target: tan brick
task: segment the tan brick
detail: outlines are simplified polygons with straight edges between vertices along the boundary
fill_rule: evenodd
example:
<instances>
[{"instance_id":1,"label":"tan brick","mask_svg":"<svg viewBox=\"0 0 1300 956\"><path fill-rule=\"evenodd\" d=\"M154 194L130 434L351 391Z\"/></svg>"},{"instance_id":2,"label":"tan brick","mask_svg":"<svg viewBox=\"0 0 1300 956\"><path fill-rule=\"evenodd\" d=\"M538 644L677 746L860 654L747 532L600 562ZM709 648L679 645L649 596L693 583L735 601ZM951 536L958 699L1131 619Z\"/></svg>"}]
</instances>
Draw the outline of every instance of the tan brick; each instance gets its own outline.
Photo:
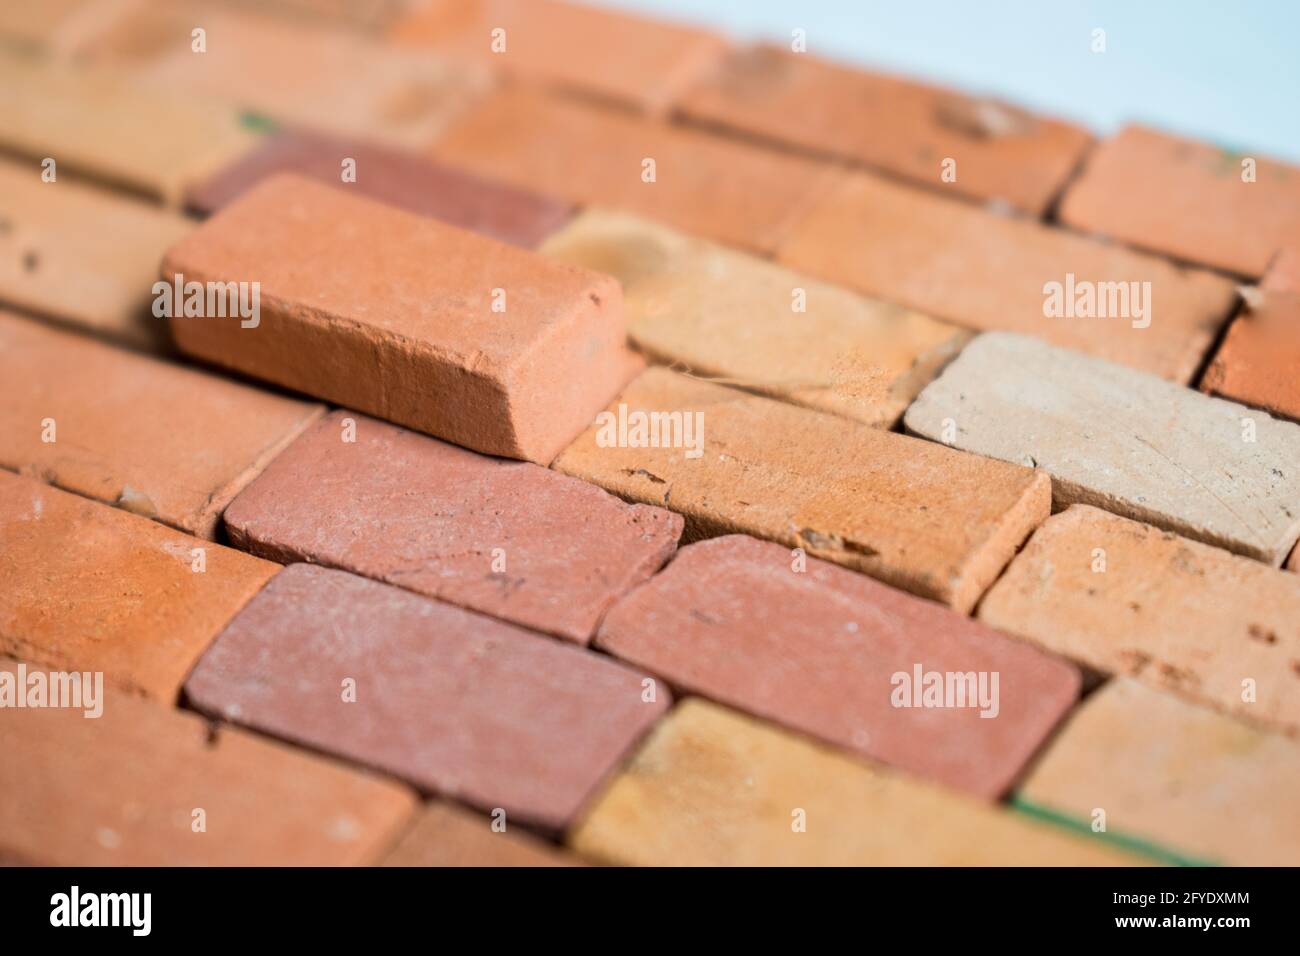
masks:
<instances>
[{"instance_id":1,"label":"tan brick","mask_svg":"<svg viewBox=\"0 0 1300 956\"><path fill-rule=\"evenodd\" d=\"M197 717L105 688L101 716L88 720L80 709L13 709L0 722L0 793L0 853L30 864L62 866L235 866L364 864L377 860L411 814L415 802L409 790L388 781L232 728L214 729ZM35 668L0 659L0 675L17 676L19 667L26 667L29 681Z\"/></svg>"},{"instance_id":2,"label":"tan brick","mask_svg":"<svg viewBox=\"0 0 1300 956\"><path fill-rule=\"evenodd\" d=\"M278 565L168 529L157 523L0 470L0 581L0 653L55 668L105 671L105 681L139 694L171 703L199 654L278 569Z\"/></svg>"},{"instance_id":3,"label":"tan brick","mask_svg":"<svg viewBox=\"0 0 1300 956\"><path fill-rule=\"evenodd\" d=\"M496 831L492 817L475 813L450 803L434 802L425 806L399 841L383 859L384 867L546 867L581 865L581 861L562 852L516 827Z\"/></svg>"},{"instance_id":4,"label":"tan brick","mask_svg":"<svg viewBox=\"0 0 1300 956\"><path fill-rule=\"evenodd\" d=\"M577 203L607 205L658 220L685 232L765 254L771 254L791 224L841 173L828 164L768 151L751 145L525 89L507 89L478 104L432 146L436 158L544 194L560 196ZM644 181L645 160L654 160L654 182Z\"/></svg>"},{"instance_id":5,"label":"tan brick","mask_svg":"<svg viewBox=\"0 0 1300 956\"><path fill-rule=\"evenodd\" d=\"M671 508L685 516L687 539L738 532L769 539L868 574L894 585L967 612L1028 534L1049 513L1050 481L1045 475L1023 467L964 454L947 448L690 378L662 368L651 368L636 379L603 416L555 461L556 469L595 483L624 498ZM636 422L648 414L679 412L698 444L699 457L685 457L694 447L634 447ZM618 434L620 415L630 425L626 441Z\"/></svg>"},{"instance_id":6,"label":"tan brick","mask_svg":"<svg viewBox=\"0 0 1300 956\"><path fill-rule=\"evenodd\" d=\"M791 230L777 254L780 261L795 268L958 324L982 330L1016 331L1187 384L1235 303L1235 291L1229 280L1027 220L1011 218L861 173L848 175ZM1048 283L1060 283L1063 291L1069 282L1150 282L1146 317L1060 317L1048 314Z\"/></svg>"},{"instance_id":7,"label":"tan brick","mask_svg":"<svg viewBox=\"0 0 1300 956\"><path fill-rule=\"evenodd\" d=\"M185 218L70 181L41 182L39 165L0 162L0 301L140 350L166 352L173 350L165 321L151 316L152 288L165 250L193 230L193 224Z\"/></svg>"},{"instance_id":8,"label":"tan brick","mask_svg":"<svg viewBox=\"0 0 1300 956\"><path fill-rule=\"evenodd\" d=\"M1110 682L1081 706L1024 783L1018 799L1092 823L1096 809L1104 810L1107 833L1148 840L1191 857L1222 864L1254 866L1295 866L1300 857L1300 753L1300 744L1279 735L1259 732L1239 722L1122 678Z\"/></svg>"},{"instance_id":9,"label":"tan brick","mask_svg":"<svg viewBox=\"0 0 1300 956\"><path fill-rule=\"evenodd\" d=\"M1091 138L1086 131L1070 124L1035 116L1008 104L855 68L765 44L735 51L718 69L684 98L679 109L690 119L779 142L804 150L860 162L960 196L1003 201L1036 215L1043 213L1082 156ZM951 183L940 179L947 161L957 176Z\"/></svg>"},{"instance_id":10,"label":"tan brick","mask_svg":"<svg viewBox=\"0 0 1300 956\"><path fill-rule=\"evenodd\" d=\"M77 47L87 34L97 31L124 11L139 5L146 0L29 0L0 4L0 45L25 54L61 57Z\"/></svg>"},{"instance_id":11,"label":"tan brick","mask_svg":"<svg viewBox=\"0 0 1300 956\"><path fill-rule=\"evenodd\" d=\"M694 238L632 215L592 208L545 242L540 251L557 259L614 275L623 285L629 336L637 347L658 362L799 405L841 415L876 427L891 427L911 399L969 339L969 333L915 312L866 298L726 247Z\"/></svg>"},{"instance_id":12,"label":"tan brick","mask_svg":"<svg viewBox=\"0 0 1300 956\"><path fill-rule=\"evenodd\" d=\"M610 862L643 865L1121 865L1131 862L1126 856L1029 821L1004 810L862 763L695 697L682 703L655 729L630 764L613 782L571 834L570 843L581 853Z\"/></svg>"},{"instance_id":13,"label":"tan brick","mask_svg":"<svg viewBox=\"0 0 1300 956\"><path fill-rule=\"evenodd\" d=\"M1300 581L1289 573L1088 506L1076 505L1045 522L981 602L977 616L988 624L1075 659L1100 672L1125 675L1257 723L1294 732L1300 728Z\"/></svg>"},{"instance_id":14,"label":"tan brick","mask_svg":"<svg viewBox=\"0 0 1300 956\"><path fill-rule=\"evenodd\" d=\"M0 405L0 464L85 496L116 505L200 537L213 538L224 508L273 458L324 411L323 406L293 400L191 369L127 352L75 335L58 331L0 312L0 378L9 390L7 401ZM47 419L54 421L52 436L43 427Z\"/></svg>"}]
</instances>

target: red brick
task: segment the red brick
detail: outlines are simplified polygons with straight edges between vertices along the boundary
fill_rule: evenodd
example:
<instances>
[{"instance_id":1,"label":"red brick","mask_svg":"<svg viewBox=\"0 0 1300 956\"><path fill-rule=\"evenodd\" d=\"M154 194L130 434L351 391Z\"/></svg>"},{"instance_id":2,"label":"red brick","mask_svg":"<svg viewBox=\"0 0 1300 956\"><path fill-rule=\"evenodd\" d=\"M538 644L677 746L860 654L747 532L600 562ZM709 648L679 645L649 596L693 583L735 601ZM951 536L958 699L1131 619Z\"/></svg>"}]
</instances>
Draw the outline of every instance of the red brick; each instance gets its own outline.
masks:
<instances>
[{"instance_id":1,"label":"red brick","mask_svg":"<svg viewBox=\"0 0 1300 956\"><path fill-rule=\"evenodd\" d=\"M1004 793L1048 734L1077 699L1081 676L1072 666L941 607L887 587L864 576L813 558L798 572L787 548L743 536L726 536L685 547L664 572L617 604L604 620L595 645L663 677L681 691L701 695L951 787L992 798ZM997 674L998 685L989 684L988 717L974 698L969 708L918 708L898 673L912 681L917 665L925 672Z\"/></svg>"},{"instance_id":2,"label":"red brick","mask_svg":"<svg viewBox=\"0 0 1300 956\"><path fill-rule=\"evenodd\" d=\"M565 825L638 738L669 705L668 689L657 688L654 700L646 701L642 675L610 660L491 619L339 571L297 564L285 570L234 620L199 663L186 685L186 696L203 711L392 773L419 786L487 810L504 809L508 820L559 829ZM346 700L350 678L356 699Z\"/></svg>"},{"instance_id":3,"label":"red brick","mask_svg":"<svg viewBox=\"0 0 1300 956\"><path fill-rule=\"evenodd\" d=\"M240 318L172 318L177 345L189 354L488 453L548 463L633 373L637 364L625 347L621 291L614 280L299 177L286 174L263 181L171 249L162 266L165 280L181 273L187 282L260 282L262 308L259 326L243 329Z\"/></svg>"},{"instance_id":4,"label":"red brick","mask_svg":"<svg viewBox=\"0 0 1300 956\"><path fill-rule=\"evenodd\" d=\"M225 512L227 532L235 545L280 562L306 561L340 568L581 643L589 641L602 615L618 596L651 576L673 552L683 524L681 517L650 505L628 505L594 486L530 464L490 458L353 413L337 410L284 452ZM342 441L348 419L355 423L355 443Z\"/></svg>"},{"instance_id":5,"label":"red brick","mask_svg":"<svg viewBox=\"0 0 1300 956\"><path fill-rule=\"evenodd\" d=\"M578 858L563 853L549 844L515 829L494 830L493 818L468 811L451 803L433 802L422 811L398 843L383 860L383 866L418 867L545 867L582 865Z\"/></svg>"}]
</instances>

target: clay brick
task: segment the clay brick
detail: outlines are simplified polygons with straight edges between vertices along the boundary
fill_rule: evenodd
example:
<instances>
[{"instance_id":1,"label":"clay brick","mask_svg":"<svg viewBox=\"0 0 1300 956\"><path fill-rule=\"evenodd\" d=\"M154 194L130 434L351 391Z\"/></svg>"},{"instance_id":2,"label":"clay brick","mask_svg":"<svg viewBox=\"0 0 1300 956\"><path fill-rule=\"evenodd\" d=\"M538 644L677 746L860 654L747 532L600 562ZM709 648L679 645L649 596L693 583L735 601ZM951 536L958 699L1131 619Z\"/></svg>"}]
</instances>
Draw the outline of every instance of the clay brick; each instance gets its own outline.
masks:
<instances>
[{"instance_id":1,"label":"clay brick","mask_svg":"<svg viewBox=\"0 0 1300 956\"><path fill-rule=\"evenodd\" d=\"M876 577L891 584L967 612L1035 525L1049 514L1050 483L1046 475L1022 467L993 461L690 378L661 368L651 368L634 381L608 412L557 459L554 468L604 487L625 499L663 505L685 516L687 539L740 532L775 541ZM661 445L683 436L699 449L692 447L618 447L660 436L638 435L637 424L652 415L682 412L683 433L662 435ZM625 439L618 434L620 420L628 425Z\"/></svg>"},{"instance_id":2,"label":"clay brick","mask_svg":"<svg viewBox=\"0 0 1300 956\"><path fill-rule=\"evenodd\" d=\"M352 29L378 34L387 30L395 21L408 14L410 8L419 7L424 0L219 0L228 5L282 16L296 21L323 22L346 26Z\"/></svg>"},{"instance_id":3,"label":"clay brick","mask_svg":"<svg viewBox=\"0 0 1300 956\"><path fill-rule=\"evenodd\" d=\"M849 174L791 230L777 256L789 266L973 329L1021 332L1187 384L1235 304L1235 289L1228 280L1024 219L1011 218L861 173ZM1072 280L1076 293L1080 283L1149 282L1150 295L1143 295L1145 317L1060 317L1049 314L1048 283L1060 283L1063 292Z\"/></svg>"},{"instance_id":4,"label":"clay brick","mask_svg":"<svg viewBox=\"0 0 1300 956\"><path fill-rule=\"evenodd\" d=\"M235 729L211 727L200 718L106 688L100 718L88 719L75 709L12 709L0 722L0 792L0 852L39 866L237 866L366 864L378 859L412 813L416 801L404 787ZM17 675L17 664L0 659L0 672Z\"/></svg>"},{"instance_id":5,"label":"clay brick","mask_svg":"<svg viewBox=\"0 0 1300 956\"><path fill-rule=\"evenodd\" d=\"M106 681L140 695L170 702L202 650L278 568L275 564L168 529L157 523L0 470L0 581L0 653L51 667L104 671Z\"/></svg>"},{"instance_id":6,"label":"clay brick","mask_svg":"<svg viewBox=\"0 0 1300 956\"><path fill-rule=\"evenodd\" d=\"M96 31L124 10L137 5L144 0L40 0L40 2L16 2L0 5L0 46L27 55L62 57L77 45L88 31Z\"/></svg>"},{"instance_id":7,"label":"clay brick","mask_svg":"<svg viewBox=\"0 0 1300 956\"><path fill-rule=\"evenodd\" d=\"M305 561L340 568L584 644L590 640L602 615L618 597L653 574L673 553L684 522L677 514L644 505L628 505L596 487L528 463L491 458L346 411L336 411L290 447L225 512L226 529L234 545L279 562ZM356 441L342 441L351 419Z\"/></svg>"},{"instance_id":8,"label":"clay brick","mask_svg":"<svg viewBox=\"0 0 1300 956\"><path fill-rule=\"evenodd\" d=\"M766 45L734 51L712 74L683 98L679 111L694 121L764 138L810 152L860 162L957 195L1004 202L1038 216L1043 213L1081 159L1091 139L1086 131L1070 124L1035 116L1008 104L851 67ZM944 161L955 160L956 181L941 181Z\"/></svg>"},{"instance_id":9,"label":"clay brick","mask_svg":"<svg viewBox=\"0 0 1300 956\"><path fill-rule=\"evenodd\" d=\"M1154 842L1201 860L1231 865L1286 866L1300 858L1300 817L1293 811L1300 802L1300 745L1280 735L1259 732L1248 726L1125 679L1115 679L1093 695L1076 712L1024 784L1018 799L1091 823L1095 809L1105 810L1107 832Z\"/></svg>"},{"instance_id":10,"label":"clay brick","mask_svg":"<svg viewBox=\"0 0 1300 956\"><path fill-rule=\"evenodd\" d=\"M1300 167L1255 156L1255 182L1243 182L1242 155L1211 144L1171 136L1139 126L1129 126L1094 149L1080 175L1065 193L1059 217L1068 225L1178 258L1253 277L1261 276L1278 249L1300 238Z\"/></svg>"},{"instance_id":11,"label":"clay brick","mask_svg":"<svg viewBox=\"0 0 1300 956\"><path fill-rule=\"evenodd\" d=\"M574 208L568 203L478 178L411 153L359 141L350 141L303 131L291 131L268 137L262 146L227 167L187 194L187 206L205 215L215 212L267 177L282 172L296 173L371 198L515 245L532 248L571 217ZM343 182L343 163L349 159L355 162L355 182Z\"/></svg>"},{"instance_id":12,"label":"clay brick","mask_svg":"<svg viewBox=\"0 0 1300 956\"><path fill-rule=\"evenodd\" d=\"M547 0L435 0L397 23L389 35L396 43L431 50L454 62L475 64L499 70L519 80L567 89L653 113L664 113L679 94L722 56L727 44L721 37L705 31L607 9ZM494 31L504 30L504 49L494 50Z\"/></svg>"},{"instance_id":13,"label":"clay brick","mask_svg":"<svg viewBox=\"0 0 1300 956\"><path fill-rule=\"evenodd\" d=\"M770 255L791 224L815 198L825 192L840 172L831 165L762 149L743 143L544 94L532 89L506 89L482 101L434 143L433 156L483 175L577 203L607 205L655 219L685 232ZM654 182L643 180L646 159L654 160Z\"/></svg>"},{"instance_id":14,"label":"clay brick","mask_svg":"<svg viewBox=\"0 0 1300 956\"><path fill-rule=\"evenodd\" d=\"M980 604L980 620L1075 659L1100 672L1123 674L1257 723L1293 731L1300 727L1300 580L1289 574L1091 507L1077 505L1045 522Z\"/></svg>"},{"instance_id":15,"label":"clay brick","mask_svg":"<svg viewBox=\"0 0 1300 956\"><path fill-rule=\"evenodd\" d=\"M152 288L165 249L193 230L193 224L183 217L68 181L41 182L39 167L0 162L0 301L131 347L152 352L171 352L170 336L165 322L152 316Z\"/></svg>"},{"instance_id":16,"label":"clay brick","mask_svg":"<svg viewBox=\"0 0 1300 956\"><path fill-rule=\"evenodd\" d=\"M546 241L541 252L564 261L614 275L623 285L630 338L638 348L663 363L803 406L838 414L878 427L891 427L914 396L970 337L951 325L814 280L766 261L619 212L591 209Z\"/></svg>"},{"instance_id":17,"label":"clay brick","mask_svg":"<svg viewBox=\"0 0 1300 956\"><path fill-rule=\"evenodd\" d=\"M595 645L615 656L660 675L685 692L699 694L953 788L993 799L1004 793L1049 732L1077 699L1081 677L1072 666L936 605L888 588L866 577L815 559L797 573L787 548L743 536L728 536L687 546L662 573L618 603L605 618ZM958 708L913 707L924 686L895 680L899 673L912 682L918 665L926 673L969 674L985 681L982 700L973 684Z\"/></svg>"},{"instance_id":18,"label":"clay brick","mask_svg":"<svg viewBox=\"0 0 1300 956\"><path fill-rule=\"evenodd\" d=\"M1122 865L1132 862L1127 856L1027 820L1005 810L881 769L877 769L719 706L694 698L686 700L658 725L626 769L609 786L569 837L577 851L599 860L640 865Z\"/></svg>"},{"instance_id":19,"label":"clay brick","mask_svg":"<svg viewBox=\"0 0 1300 956\"><path fill-rule=\"evenodd\" d=\"M635 371L636 363L624 345L621 292L616 281L296 176L283 175L263 181L171 249L162 264L164 279L181 273L187 282L260 282L261 324L247 328L239 318L173 317L171 326L179 347L189 354L488 453L548 463Z\"/></svg>"},{"instance_id":20,"label":"clay brick","mask_svg":"<svg viewBox=\"0 0 1300 956\"><path fill-rule=\"evenodd\" d=\"M1090 504L1279 566L1300 534L1300 426L1126 368L1020 336L992 332L978 338L924 390L903 418L908 431L975 453L1040 468L1051 475L1056 510L1075 503Z\"/></svg>"},{"instance_id":21,"label":"clay brick","mask_svg":"<svg viewBox=\"0 0 1300 956\"><path fill-rule=\"evenodd\" d=\"M427 806L382 862L385 867L545 867L582 865L578 859L559 852L549 844L509 827L500 832L494 831L492 819L444 802L434 802Z\"/></svg>"},{"instance_id":22,"label":"clay brick","mask_svg":"<svg viewBox=\"0 0 1300 956\"><path fill-rule=\"evenodd\" d=\"M633 744L669 705L667 688L656 689L655 700L644 700L643 675L608 659L460 609L338 571L294 564L281 573L240 613L201 660L186 684L186 697L202 711L389 772L418 786L487 810L505 809L508 821L562 828Z\"/></svg>"},{"instance_id":23,"label":"clay brick","mask_svg":"<svg viewBox=\"0 0 1300 956\"><path fill-rule=\"evenodd\" d=\"M286 398L191 369L130 353L75 335L61 332L0 312L0 379L6 383L7 401L0 405L0 466L21 472L82 495L116 505L200 537L212 539L224 508L275 456L324 411L323 407ZM53 434L46 433L44 420L53 419Z\"/></svg>"}]
</instances>

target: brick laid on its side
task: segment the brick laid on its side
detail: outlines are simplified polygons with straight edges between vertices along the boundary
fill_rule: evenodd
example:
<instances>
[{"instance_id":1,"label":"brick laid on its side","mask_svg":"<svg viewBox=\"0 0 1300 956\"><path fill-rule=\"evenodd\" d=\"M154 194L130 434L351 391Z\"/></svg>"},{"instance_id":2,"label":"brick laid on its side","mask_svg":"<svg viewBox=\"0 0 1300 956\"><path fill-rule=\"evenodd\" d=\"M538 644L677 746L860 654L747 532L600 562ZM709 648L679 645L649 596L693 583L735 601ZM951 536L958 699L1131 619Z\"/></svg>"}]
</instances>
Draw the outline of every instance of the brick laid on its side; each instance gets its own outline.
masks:
<instances>
[{"instance_id":1,"label":"brick laid on its side","mask_svg":"<svg viewBox=\"0 0 1300 956\"><path fill-rule=\"evenodd\" d=\"M1101 672L1125 675L1260 724L1294 732L1300 725L1300 577L1088 506L1077 505L1053 517L1038 530L981 602L978 615L984 623L1039 644Z\"/></svg>"},{"instance_id":2,"label":"brick laid on its side","mask_svg":"<svg viewBox=\"0 0 1300 956\"><path fill-rule=\"evenodd\" d=\"M383 858L382 865L392 867L545 867L583 865L581 860L565 853L517 828L511 828L508 820L501 820L505 829L493 829L496 824L492 817L472 812L448 802L434 801L419 812L414 821L398 842Z\"/></svg>"},{"instance_id":3,"label":"brick laid on its side","mask_svg":"<svg viewBox=\"0 0 1300 956\"><path fill-rule=\"evenodd\" d=\"M1051 474L1056 509L1079 502L1100 507L1279 566L1300 535L1300 426L1133 370L1018 335L991 333L978 337L921 394L904 415L907 430L976 454L1038 467Z\"/></svg>"}]
</instances>

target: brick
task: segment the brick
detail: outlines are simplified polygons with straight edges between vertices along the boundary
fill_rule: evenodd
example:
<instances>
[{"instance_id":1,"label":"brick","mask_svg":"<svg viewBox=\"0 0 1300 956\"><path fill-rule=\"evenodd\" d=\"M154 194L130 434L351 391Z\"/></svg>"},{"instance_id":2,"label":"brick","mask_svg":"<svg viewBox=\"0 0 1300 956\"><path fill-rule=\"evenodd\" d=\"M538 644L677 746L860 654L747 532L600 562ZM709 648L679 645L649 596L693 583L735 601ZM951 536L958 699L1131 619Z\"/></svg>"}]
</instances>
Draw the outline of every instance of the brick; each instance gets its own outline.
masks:
<instances>
[{"instance_id":1,"label":"brick","mask_svg":"<svg viewBox=\"0 0 1300 956\"><path fill-rule=\"evenodd\" d=\"M116 505L200 537L213 539L223 509L275 456L324 411L323 407L293 400L200 372L124 351L75 335L58 331L0 312L0 377L7 385L9 398L0 408L0 466L21 472L85 496ZM45 419L54 420L53 442L46 442Z\"/></svg>"},{"instance_id":2,"label":"brick","mask_svg":"<svg viewBox=\"0 0 1300 956\"><path fill-rule=\"evenodd\" d=\"M491 458L346 411L336 411L283 453L225 512L226 529L234 545L282 563L302 561L337 567L583 644L590 640L602 615L618 597L653 574L673 553L684 522L677 514L644 505L628 505L596 487L528 463ZM356 441L341 440L350 418Z\"/></svg>"},{"instance_id":3,"label":"brick","mask_svg":"<svg viewBox=\"0 0 1300 956\"><path fill-rule=\"evenodd\" d=\"M969 333L942 322L820 282L755 257L618 212L592 208L546 241L541 252L564 261L614 275L622 283L630 338L639 349L663 363L797 404L888 429L911 400L969 338Z\"/></svg>"},{"instance_id":4,"label":"brick","mask_svg":"<svg viewBox=\"0 0 1300 956\"><path fill-rule=\"evenodd\" d=\"M1025 336L991 333L978 338L922 392L903 418L907 430L979 454L1038 467L1051 474L1055 509L1076 503L1095 505L1278 566L1300 535L1300 427L1120 366L1058 348Z\"/></svg>"},{"instance_id":5,"label":"brick","mask_svg":"<svg viewBox=\"0 0 1300 956\"><path fill-rule=\"evenodd\" d=\"M151 521L0 470L0 581L0 653L50 667L103 671L107 682L144 696L170 703L197 657L227 622L278 569L275 564L171 530Z\"/></svg>"},{"instance_id":6,"label":"brick","mask_svg":"<svg viewBox=\"0 0 1300 956\"><path fill-rule=\"evenodd\" d=\"M86 719L80 709L13 709L0 722L0 792L0 852L38 866L294 866L360 864L376 861L415 808L412 794L403 787L235 729L211 726L200 718L106 688L100 718ZM0 672L17 675L17 664L0 659Z\"/></svg>"},{"instance_id":7,"label":"brick","mask_svg":"<svg viewBox=\"0 0 1300 956\"><path fill-rule=\"evenodd\" d=\"M143 0L43 0L39 3L27 2L7 3L0 7L0 46L25 55L65 56L87 32L101 29L102 25Z\"/></svg>"},{"instance_id":8,"label":"brick","mask_svg":"<svg viewBox=\"0 0 1300 956\"><path fill-rule=\"evenodd\" d=\"M394 22L407 14L410 8L419 6L422 0L220 0L226 4L282 16L297 21L333 23L353 29L378 34L390 28Z\"/></svg>"},{"instance_id":9,"label":"brick","mask_svg":"<svg viewBox=\"0 0 1300 956\"><path fill-rule=\"evenodd\" d=\"M1242 155L1215 145L1172 136L1139 126L1129 126L1097 147L1061 202L1060 217L1066 224L1177 258L1252 277L1261 276L1277 250L1300 238L1300 167L1255 156L1255 182L1243 182Z\"/></svg>"},{"instance_id":10,"label":"brick","mask_svg":"<svg viewBox=\"0 0 1300 956\"><path fill-rule=\"evenodd\" d=\"M580 861L558 851L549 844L511 828L498 832L493 830L493 820L444 802L434 802L427 806L383 861L383 865L393 867L546 867L580 865Z\"/></svg>"},{"instance_id":11,"label":"brick","mask_svg":"<svg viewBox=\"0 0 1300 956\"><path fill-rule=\"evenodd\" d=\"M162 256L168 247L192 231L193 225L183 217L68 181L41 182L40 167L0 162L0 301L136 349L164 353L172 350L166 323L152 316L152 288ZM93 223L104 230L86 228Z\"/></svg>"},{"instance_id":12,"label":"brick","mask_svg":"<svg viewBox=\"0 0 1300 956\"><path fill-rule=\"evenodd\" d=\"M1028 220L1011 218L864 174L849 174L792 229L778 251L778 259L791 267L974 329L1021 332L1187 384L1235 304L1235 289L1228 280ZM1145 317L1060 317L1049 314L1049 282L1078 291L1079 283L1150 282Z\"/></svg>"},{"instance_id":13,"label":"brick","mask_svg":"<svg viewBox=\"0 0 1300 956\"><path fill-rule=\"evenodd\" d=\"M890 584L967 612L1035 525L1049 514L1049 478L1026 468L959 453L943 447L682 376L663 368L651 368L634 381L608 412L557 459L554 468L595 483L628 500L664 505L685 516L687 539L741 532L772 540L876 577ZM651 414L680 412L693 447L629 447L643 438L635 426ZM617 434L620 420L628 425L625 441Z\"/></svg>"},{"instance_id":14,"label":"brick","mask_svg":"<svg viewBox=\"0 0 1300 956\"><path fill-rule=\"evenodd\" d=\"M460 609L338 571L294 564L281 573L239 614L198 664L185 686L187 698L202 711L391 773L420 787L489 811L504 809L508 820L554 829L562 828L632 745L668 706L668 690L657 690L653 701L643 700L643 675L608 659ZM353 680L354 700L347 700L347 680Z\"/></svg>"},{"instance_id":15,"label":"brick","mask_svg":"<svg viewBox=\"0 0 1300 956\"><path fill-rule=\"evenodd\" d=\"M686 87L721 57L727 45L721 37L705 31L606 9L549 0L437 0L397 22L389 36L397 43L430 50L452 61L491 67L519 80L566 89L652 113L663 114ZM504 49L493 49L496 29L504 30Z\"/></svg>"},{"instance_id":16,"label":"brick","mask_svg":"<svg viewBox=\"0 0 1300 956\"><path fill-rule=\"evenodd\" d=\"M605 618L595 645L615 656L660 675L682 691L703 696L953 788L994 799L1004 793L1051 730L1077 699L1081 679L1074 667L950 611L815 558L797 574L788 549L737 534L690 545L662 573L618 603ZM919 665L925 673L971 674L986 681L981 699L972 685L968 707L914 708L911 686L895 679L899 673L912 680Z\"/></svg>"},{"instance_id":17,"label":"brick","mask_svg":"<svg viewBox=\"0 0 1300 956\"><path fill-rule=\"evenodd\" d=\"M714 704L691 698L681 703L651 734L627 768L613 781L571 835L570 842L581 854L612 862L641 865L1125 865L1129 857L1025 820L1005 810L867 765Z\"/></svg>"},{"instance_id":18,"label":"brick","mask_svg":"<svg viewBox=\"0 0 1300 956\"><path fill-rule=\"evenodd\" d=\"M1099 672L1121 674L1260 724L1293 731L1300 726L1300 578L1089 506L1076 505L1044 523L979 605L980 620L1072 658ZM1248 680L1253 681L1254 700L1245 700Z\"/></svg>"},{"instance_id":19,"label":"brick","mask_svg":"<svg viewBox=\"0 0 1300 956\"><path fill-rule=\"evenodd\" d=\"M716 70L683 98L678 110L692 121L766 139L811 152L862 163L928 186L980 200L998 200L1038 216L1044 212L1087 150L1091 136L1078 126L1041 117L993 99L971 96L762 44L734 51ZM946 160L955 160L956 181L943 182L941 174Z\"/></svg>"},{"instance_id":20,"label":"brick","mask_svg":"<svg viewBox=\"0 0 1300 956\"><path fill-rule=\"evenodd\" d=\"M491 454L549 462L634 372L637 365L625 348L621 293L616 281L299 177L285 174L263 181L171 249L163 262L162 276L184 275L186 281L259 281L262 307L259 326L245 329L238 318L172 318L171 328L183 352Z\"/></svg>"},{"instance_id":21,"label":"brick","mask_svg":"<svg viewBox=\"0 0 1300 956\"><path fill-rule=\"evenodd\" d=\"M53 157L60 186L67 175L82 176L171 205L177 205L185 188L257 143L257 135L241 125L237 111L219 99L210 101L182 95L168 85L148 87L133 82L127 74L109 69L73 69L65 65L0 56L0 84L7 92L0 104L0 148L29 162L36 182L41 184L42 161Z\"/></svg>"},{"instance_id":22,"label":"brick","mask_svg":"<svg viewBox=\"0 0 1300 956\"><path fill-rule=\"evenodd\" d=\"M485 176L582 204L601 204L643 215L699 237L717 240L763 254L770 254L797 216L840 174L828 164L760 149L743 143L525 89L504 89L471 109L433 145L433 156ZM654 159L654 182L644 181L645 159Z\"/></svg>"},{"instance_id":23,"label":"brick","mask_svg":"<svg viewBox=\"0 0 1300 956\"><path fill-rule=\"evenodd\" d=\"M1294 740L1264 732L1125 679L1115 679L1093 695L1078 710L1025 783L1018 799L1091 823L1095 809L1105 810L1107 832L1153 842L1199 859L1222 864L1254 866L1291 866L1300 855L1300 819L1293 810L1300 801L1300 749Z\"/></svg>"},{"instance_id":24,"label":"brick","mask_svg":"<svg viewBox=\"0 0 1300 956\"><path fill-rule=\"evenodd\" d=\"M355 140L347 140L304 131L288 131L267 137L262 146L240 158L188 193L186 206L206 215L222 208L256 184L276 173L294 173L374 199L515 245L532 248L571 217L574 208L569 203L478 178L415 154ZM348 159L355 161L355 182L342 181L343 162Z\"/></svg>"}]
</instances>

